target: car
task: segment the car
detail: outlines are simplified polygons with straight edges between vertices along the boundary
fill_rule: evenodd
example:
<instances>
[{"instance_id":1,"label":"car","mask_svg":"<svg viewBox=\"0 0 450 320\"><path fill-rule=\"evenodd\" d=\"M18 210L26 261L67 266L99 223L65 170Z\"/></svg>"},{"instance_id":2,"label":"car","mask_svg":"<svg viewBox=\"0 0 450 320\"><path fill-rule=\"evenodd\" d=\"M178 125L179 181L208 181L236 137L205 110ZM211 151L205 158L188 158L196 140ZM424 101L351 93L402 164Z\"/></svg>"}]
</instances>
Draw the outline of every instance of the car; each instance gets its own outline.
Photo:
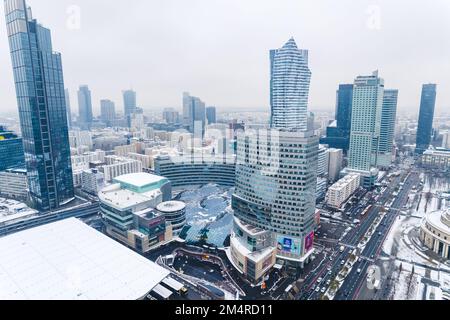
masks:
<instances>
[{"instance_id":1,"label":"car","mask_svg":"<svg viewBox=\"0 0 450 320\"><path fill-rule=\"evenodd\" d=\"M321 290L321 293L325 293L326 292L326 288L324 286Z\"/></svg>"},{"instance_id":2,"label":"car","mask_svg":"<svg viewBox=\"0 0 450 320\"><path fill-rule=\"evenodd\" d=\"M324 279L320 277L317 281L317 283L321 283L323 280Z\"/></svg>"},{"instance_id":3,"label":"car","mask_svg":"<svg viewBox=\"0 0 450 320\"><path fill-rule=\"evenodd\" d=\"M328 287L331 283L331 280L329 280L326 282L326 283Z\"/></svg>"},{"instance_id":4,"label":"car","mask_svg":"<svg viewBox=\"0 0 450 320\"><path fill-rule=\"evenodd\" d=\"M341 263L342 266L345 265L345 260L342 260Z\"/></svg>"},{"instance_id":5,"label":"car","mask_svg":"<svg viewBox=\"0 0 450 320\"><path fill-rule=\"evenodd\" d=\"M357 271L358 274L361 274L362 270L359 268Z\"/></svg>"},{"instance_id":6,"label":"car","mask_svg":"<svg viewBox=\"0 0 450 320\"><path fill-rule=\"evenodd\" d=\"M317 288L316 287L315 292L319 292L320 291L320 287L318 285Z\"/></svg>"}]
</instances>

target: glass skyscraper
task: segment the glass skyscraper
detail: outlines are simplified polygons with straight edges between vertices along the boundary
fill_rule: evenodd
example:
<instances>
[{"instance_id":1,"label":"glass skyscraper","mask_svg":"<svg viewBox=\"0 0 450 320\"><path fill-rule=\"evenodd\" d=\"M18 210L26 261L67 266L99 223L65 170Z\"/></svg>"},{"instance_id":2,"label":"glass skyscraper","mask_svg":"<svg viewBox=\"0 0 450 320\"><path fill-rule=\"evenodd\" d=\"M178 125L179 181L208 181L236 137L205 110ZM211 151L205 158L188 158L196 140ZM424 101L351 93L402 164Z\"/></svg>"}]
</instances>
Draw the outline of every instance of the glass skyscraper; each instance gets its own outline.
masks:
<instances>
[{"instance_id":1,"label":"glass skyscraper","mask_svg":"<svg viewBox=\"0 0 450 320\"><path fill-rule=\"evenodd\" d=\"M136 111L137 107L137 103L136 92L132 90L127 90L123 92L124 108L124 113L126 118L128 117Z\"/></svg>"},{"instance_id":2,"label":"glass skyscraper","mask_svg":"<svg viewBox=\"0 0 450 320\"><path fill-rule=\"evenodd\" d=\"M416 153L421 154L429 148L431 141L432 132L436 100L437 84L424 84L422 90L421 103L420 110L418 126L416 142Z\"/></svg>"},{"instance_id":3,"label":"glass skyscraper","mask_svg":"<svg viewBox=\"0 0 450 320\"><path fill-rule=\"evenodd\" d=\"M398 94L398 90L385 90L384 93L382 112L380 135L379 150L377 166L382 167L388 167L392 164L393 150L393 145L394 139L397 110Z\"/></svg>"},{"instance_id":4,"label":"glass skyscraper","mask_svg":"<svg viewBox=\"0 0 450 320\"><path fill-rule=\"evenodd\" d=\"M231 259L236 267L256 284L275 265L276 257L297 268L302 268L308 261L313 252L319 139L312 131L308 131L308 120L312 119L307 110L311 73L308 67L308 51L298 49L292 38L283 48L271 51L271 107L271 129L251 130L237 135L236 189L231 200L235 218L230 247Z\"/></svg>"},{"instance_id":5,"label":"glass skyscraper","mask_svg":"<svg viewBox=\"0 0 450 320\"><path fill-rule=\"evenodd\" d=\"M5 130L7 129L0 125L0 172L14 167L25 167L25 160L22 139L15 134L11 131Z\"/></svg>"},{"instance_id":6,"label":"glass skyscraper","mask_svg":"<svg viewBox=\"0 0 450 320\"><path fill-rule=\"evenodd\" d=\"M329 147L341 149L347 152L349 148L350 140L351 122L352 114L353 92L353 84L341 84L337 92L336 113L336 119L327 129L327 133L326 137L321 139L321 143L329 145Z\"/></svg>"},{"instance_id":7,"label":"glass skyscraper","mask_svg":"<svg viewBox=\"0 0 450 320\"><path fill-rule=\"evenodd\" d=\"M271 79L270 83L271 89L271 95L270 99L271 105L271 127L275 129L295 129L307 131L308 127L308 120L307 109L311 76L311 72L308 66L308 50L299 50L294 39L292 38L280 49L270 51L271 71Z\"/></svg>"},{"instance_id":8,"label":"glass skyscraper","mask_svg":"<svg viewBox=\"0 0 450 320\"><path fill-rule=\"evenodd\" d=\"M78 93L79 115L78 123L81 128L86 130L90 130L93 120L92 102L91 93L87 85L83 85L79 87Z\"/></svg>"},{"instance_id":9,"label":"glass skyscraper","mask_svg":"<svg viewBox=\"0 0 450 320\"><path fill-rule=\"evenodd\" d=\"M74 196L67 118L61 55L53 51L50 30L41 25L32 17L31 9L26 6L25 0L5 0L5 9L7 29L13 68L25 156L30 197L34 207L44 211L57 208L71 200Z\"/></svg>"},{"instance_id":10,"label":"glass skyscraper","mask_svg":"<svg viewBox=\"0 0 450 320\"><path fill-rule=\"evenodd\" d=\"M204 102L200 98L191 96L189 93L183 93L183 124L188 131L195 134L203 136L205 132L206 120L206 106ZM198 130L198 133L193 131Z\"/></svg>"},{"instance_id":11,"label":"glass skyscraper","mask_svg":"<svg viewBox=\"0 0 450 320\"><path fill-rule=\"evenodd\" d=\"M211 106L206 108L206 117L209 125L210 124L215 124L217 121L217 117L216 108Z\"/></svg>"}]
</instances>

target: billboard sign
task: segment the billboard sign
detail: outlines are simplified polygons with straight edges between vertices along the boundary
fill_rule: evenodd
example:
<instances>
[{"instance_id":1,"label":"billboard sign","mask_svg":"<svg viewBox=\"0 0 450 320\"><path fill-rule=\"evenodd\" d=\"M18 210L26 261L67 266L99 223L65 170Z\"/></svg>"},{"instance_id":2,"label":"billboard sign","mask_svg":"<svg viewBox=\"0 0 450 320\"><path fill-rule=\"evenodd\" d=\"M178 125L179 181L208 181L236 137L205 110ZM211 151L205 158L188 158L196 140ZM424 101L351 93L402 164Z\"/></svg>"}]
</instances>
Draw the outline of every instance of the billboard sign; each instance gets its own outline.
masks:
<instances>
[{"instance_id":1,"label":"billboard sign","mask_svg":"<svg viewBox=\"0 0 450 320\"><path fill-rule=\"evenodd\" d=\"M301 244L301 240L293 238L282 236L278 236L277 241L277 248L280 253L296 255L301 255L301 249L302 251Z\"/></svg>"},{"instance_id":2,"label":"billboard sign","mask_svg":"<svg viewBox=\"0 0 450 320\"><path fill-rule=\"evenodd\" d=\"M314 241L314 239L315 235L313 230L305 239L305 252L308 252L313 249Z\"/></svg>"}]
</instances>

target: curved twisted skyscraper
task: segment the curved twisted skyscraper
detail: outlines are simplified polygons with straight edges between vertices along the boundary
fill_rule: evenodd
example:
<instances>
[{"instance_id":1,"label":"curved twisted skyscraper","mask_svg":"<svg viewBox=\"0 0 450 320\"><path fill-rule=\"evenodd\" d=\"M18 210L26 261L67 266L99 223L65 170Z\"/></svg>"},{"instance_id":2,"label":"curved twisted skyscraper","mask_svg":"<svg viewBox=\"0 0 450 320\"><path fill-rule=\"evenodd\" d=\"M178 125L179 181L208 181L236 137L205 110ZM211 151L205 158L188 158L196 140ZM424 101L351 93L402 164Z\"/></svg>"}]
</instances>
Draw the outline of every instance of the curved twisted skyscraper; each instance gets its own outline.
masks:
<instances>
[{"instance_id":1,"label":"curved twisted skyscraper","mask_svg":"<svg viewBox=\"0 0 450 320\"><path fill-rule=\"evenodd\" d=\"M292 37L281 49L271 50L270 54L271 64L271 127L275 129L294 129L303 131L307 131L307 111L310 83L312 74L308 66L308 51L298 49L296 42Z\"/></svg>"}]
</instances>

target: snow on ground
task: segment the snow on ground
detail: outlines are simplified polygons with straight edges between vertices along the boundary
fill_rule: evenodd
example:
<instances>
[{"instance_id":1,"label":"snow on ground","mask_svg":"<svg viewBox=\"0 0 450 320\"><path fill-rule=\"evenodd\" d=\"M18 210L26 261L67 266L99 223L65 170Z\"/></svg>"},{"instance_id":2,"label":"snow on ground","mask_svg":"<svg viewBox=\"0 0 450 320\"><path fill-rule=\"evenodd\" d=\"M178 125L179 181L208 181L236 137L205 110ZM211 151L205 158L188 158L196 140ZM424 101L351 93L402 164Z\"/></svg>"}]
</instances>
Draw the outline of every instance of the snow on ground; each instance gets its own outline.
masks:
<instances>
[{"instance_id":1,"label":"snow on ground","mask_svg":"<svg viewBox=\"0 0 450 320\"><path fill-rule=\"evenodd\" d=\"M412 300L416 299L439 300L450 294L450 269L448 265L442 264L426 256L417 237L419 228L423 218L427 213L435 211L439 209L439 205L446 206L445 201L439 200L439 191L448 190L449 184L448 179L434 179L424 175L425 185L423 191L418 194L417 201L413 205L411 210L402 214L394 223L383 245L383 252L395 259L396 270L393 274L395 280L391 293L391 298L401 300ZM430 192L432 197L426 194ZM410 196L410 201L414 198Z\"/></svg>"},{"instance_id":2,"label":"snow on ground","mask_svg":"<svg viewBox=\"0 0 450 320\"><path fill-rule=\"evenodd\" d=\"M416 300L420 288L420 276L417 275L407 271L403 271L401 272L396 272L394 276L398 278L397 279L395 287L393 290L393 300Z\"/></svg>"}]
</instances>

